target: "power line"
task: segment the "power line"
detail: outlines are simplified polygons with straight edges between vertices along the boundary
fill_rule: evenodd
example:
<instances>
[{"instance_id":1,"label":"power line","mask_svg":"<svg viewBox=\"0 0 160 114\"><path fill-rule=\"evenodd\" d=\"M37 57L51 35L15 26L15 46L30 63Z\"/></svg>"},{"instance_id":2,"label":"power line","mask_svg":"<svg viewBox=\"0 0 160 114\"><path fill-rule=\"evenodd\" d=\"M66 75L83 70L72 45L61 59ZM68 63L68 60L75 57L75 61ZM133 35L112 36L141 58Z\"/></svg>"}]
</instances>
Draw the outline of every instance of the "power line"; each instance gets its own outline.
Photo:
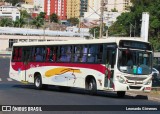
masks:
<instances>
[{"instance_id":1,"label":"power line","mask_svg":"<svg viewBox=\"0 0 160 114\"><path fill-rule=\"evenodd\" d=\"M96 13L99 17L100 16L97 12L100 8L98 10L94 12L90 15L84 18L85 19L86 19Z\"/></svg>"}]
</instances>

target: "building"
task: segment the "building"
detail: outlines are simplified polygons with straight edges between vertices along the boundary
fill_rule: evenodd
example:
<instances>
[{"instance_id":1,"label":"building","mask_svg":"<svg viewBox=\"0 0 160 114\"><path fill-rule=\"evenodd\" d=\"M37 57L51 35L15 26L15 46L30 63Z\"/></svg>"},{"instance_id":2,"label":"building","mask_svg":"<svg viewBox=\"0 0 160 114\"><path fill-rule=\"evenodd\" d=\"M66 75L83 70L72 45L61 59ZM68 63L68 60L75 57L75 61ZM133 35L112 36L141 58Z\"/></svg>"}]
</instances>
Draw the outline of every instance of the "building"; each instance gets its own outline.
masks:
<instances>
[{"instance_id":1,"label":"building","mask_svg":"<svg viewBox=\"0 0 160 114\"><path fill-rule=\"evenodd\" d=\"M109 11L113 11L114 10L118 12L124 12L128 11L128 7L132 5L131 2L131 0L107 0L108 2L108 4L106 6L108 10Z\"/></svg>"},{"instance_id":2,"label":"building","mask_svg":"<svg viewBox=\"0 0 160 114\"><path fill-rule=\"evenodd\" d=\"M33 3L35 12L40 13L40 12L44 12L45 3L44 0L34 0Z\"/></svg>"},{"instance_id":3,"label":"building","mask_svg":"<svg viewBox=\"0 0 160 114\"><path fill-rule=\"evenodd\" d=\"M124 12L128 11L128 7L132 5L131 4L130 0L103 0L106 3L105 8L106 6L107 11L104 11L103 18L103 22L107 25L105 26L110 26L115 22L117 17L121 15L122 12ZM90 22L95 20L99 20L100 19L101 11L100 12L101 6L101 2L102 0L92 0L88 0L88 11L84 13L84 19Z\"/></svg>"},{"instance_id":4,"label":"building","mask_svg":"<svg viewBox=\"0 0 160 114\"><path fill-rule=\"evenodd\" d=\"M29 4L33 5L34 1L35 0L25 0L26 5L27 4Z\"/></svg>"},{"instance_id":5,"label":"building","mask_svg":"<svg viewBox=\"0 0 160 114\"><path fill-rule=\"evenodd\" d=\"M54 13L56 13L58 16L60 20L66 20L67 18L67 12L66 14L67 10L67 0L54 0L54 2L55 2L53 6L50 7L53 7ZM51 3L51 5L52 5L52 4Z\"/></svg>"},{"instance_id":6,"label":"building","mask_svg":"<svg viewBox=\"0 0 160 114\"><path fill-rule=\"evenodd\" d=\"M100 13L101 1L102 0L88 0L88 11L86 12L95 12Z\"/></svg>"},{"instance_id":7,"label":"building","mask_svg":"<svg viewBox=\"0 0 160 114\"><path fill-rule=\"evenodd\" d=\"M74 18L79 18L80 16L80 0L67 0L67 19Z\"/></svg>"},{"instance_id":8,"label":"building","mask_svg":"<svg viewBox=\"0 0 160 114\"><path fill-rule=\"evenodd\" d=\"M34 5L37 6L37 9L42 9L40 11L42 12L46 12L46 16L47 14L46 18L49 19L49 16L54 13L57 14L60 20L66 20L67 19L66 14L66 8L67 0L34 0Z\"/></svg>"},{"instance_id":9,"label":"building","mask_svg":"<svg viewBox=\"0 0 160 114\"><path fill-rule=\"evenodd\" d=\"M16 8L18 7L12 6L0 6L0 17L3 18L3 17L6 18L10 18L14 21L18 18L20 18L20 11Z\"/></svg>"},{"instance_id":10,"label":"building","mask_svg":"<svg viewBox=\"0 0 160 114\"><path fill-rule=\"evenodd\" d=\"M5 2L0 1L0 6L5 5Z\"/></svg>"},{"instance_id":11,"label":"building","mask_svg":"<svg viewBox=\"0 0 160 114\"><path fill-rule=\"evenodd\" d=\"M80 17L84 17L84 12L87 12L88 6L88 0L80 0L81 4L80 2L81 6L80 4Z\"/></svg>"}]
</instances>

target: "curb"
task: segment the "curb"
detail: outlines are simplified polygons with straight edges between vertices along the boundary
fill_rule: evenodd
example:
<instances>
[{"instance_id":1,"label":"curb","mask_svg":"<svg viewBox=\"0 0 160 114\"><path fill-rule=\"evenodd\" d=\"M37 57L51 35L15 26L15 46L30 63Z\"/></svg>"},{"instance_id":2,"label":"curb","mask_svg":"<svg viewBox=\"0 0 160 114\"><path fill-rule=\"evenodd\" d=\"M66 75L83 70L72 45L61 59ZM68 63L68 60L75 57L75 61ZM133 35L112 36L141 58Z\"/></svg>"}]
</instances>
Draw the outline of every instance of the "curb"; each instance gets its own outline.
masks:
<instances>
[{"instance_id":1,"label":"curb","mask_svg":"<svg viewBox=\"0 0 160 114\"><path fill-rule=\"evenodd\" d=\"M148 98L148 100L160 102L160 98L149 96L150 95L137 94L133 92L134 93L128 92L125 94L133 97L139 96L137 95L147 96Z\"/></svg>"}]
</instances>

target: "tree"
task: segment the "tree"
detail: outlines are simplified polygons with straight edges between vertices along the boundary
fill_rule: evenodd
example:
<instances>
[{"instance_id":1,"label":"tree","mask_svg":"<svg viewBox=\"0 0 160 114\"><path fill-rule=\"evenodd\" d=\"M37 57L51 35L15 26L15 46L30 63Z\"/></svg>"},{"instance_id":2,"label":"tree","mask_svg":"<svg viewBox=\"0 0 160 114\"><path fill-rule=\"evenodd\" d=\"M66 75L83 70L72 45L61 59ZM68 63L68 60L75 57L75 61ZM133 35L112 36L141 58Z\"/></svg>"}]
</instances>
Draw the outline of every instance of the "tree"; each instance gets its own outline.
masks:
<instances>
[{"instance_id":1,"label":"tree","mask_svg":"<svg viewBox=\"0 0 160 114\"><path fill-rule=\"evenodd\" d=\"M69 20L68 18L68 22L73 26L77 26L75 25L79 24L79 19L77 18L70 18Z\"/></svg>"},{"instance_id":2,"label":"tree","mask_svg":"<svg viewBox=\"0 0 160 114\"><path fill-rule=\"evenodd\" d=\"M2 18L0 21L0 26L4 27L8 26L12 26L12 20L9 18Z\"/></svg>"},{"instance_id":3,"label":"tree","mask_svg":"<svg viewBox=\"0 0 160 114\"><path fill-rule=\"evenodd\" d=\"M98 26L96 27L94 27L89 30L89 32L93 37L98 38L99 36L100 27ZM106 30L107 32L108 27L105 26L103 32L103 36L107 35L106 34Z\"/></svg>"},{"instance_id":4,"label":"tree","mask_svg":"<svg viewBox=\"0 0 160 114\"><path fill-rule=\"evenodd\" d=\"M39 17L37 17L33 20L32 24L35 25L37 29L43 25L44 23L44 19L43 19L38 16Z\"/></svg>"},{"instance_id":5,"label":"tree","mask_svg":"<svg viewBox=\"0 0 160 114\"><path fill-rule=\"evenodd\" d=\"M16 19L16 21L14 23L14 27L19 27L19 28L23 27L26 23L24 20L24 18L18 18L20 19Z\"/></svg>"},{"instance_id":6,"label":"tree","mask_svg":"<svg viewBox=\"0 0 160 114\"><path fill-rule=\"evenodd\" d=\"M20 10L20 17L23 18L29 18L30 16L30 14L25 10Z\"/></svg>"},{"instance_id":7,"label":"tree","mask_svg":"<svg viewBox=\"0 0 160 114\"><path fill-rule=\"evenodd\" d=\"M133 5L129 8L130 10L130 12L122 13L122 15L118 17L116 22L109 28L109 34L113 36L116 34L117 35L121 35L123 32L123 36L129 36L130 32L130 25L134 25L136 34L136 36L140 36L141 26L142 13L145 12L149 12L150 16L149 29L149 40L152 44L154 46L155 50L160 50L160 47L158 43L159 43L160 39L160 5L160 0L155 0L153 3L153 0L131 0L132 4ZM132 37L133 35L133 29L132 31Z\"/></svg>"},{"instance_id":8,"label":"tree","mask_svg":"<svg viewBox=\"0 0 160 114\"><path fill-rule=\"evenodd\" d=\"M119 11L115 8L110 10L113 12L117 12Z\"/></svg>"},{"instance_id":9,"label":"tree","mask_svg":"<svg viewBox=\"0 0 160 114\"><path fill-rule=\"evenodd\" d=\"M39 18L45 19L46 13L44 12L40 12L39 16L38 14Z\"/></svg>"},{"instance_id":10,"label":"tree","mask_svg":"<svg viewBox=\"0 0 160 114\"><path fill-rule=\"evenodd\" d=\"M54 13L50 15L50 21L53 22L58 23L59 19L58 21L58 17L57 14Z\"/></svg>"}]
</instances>

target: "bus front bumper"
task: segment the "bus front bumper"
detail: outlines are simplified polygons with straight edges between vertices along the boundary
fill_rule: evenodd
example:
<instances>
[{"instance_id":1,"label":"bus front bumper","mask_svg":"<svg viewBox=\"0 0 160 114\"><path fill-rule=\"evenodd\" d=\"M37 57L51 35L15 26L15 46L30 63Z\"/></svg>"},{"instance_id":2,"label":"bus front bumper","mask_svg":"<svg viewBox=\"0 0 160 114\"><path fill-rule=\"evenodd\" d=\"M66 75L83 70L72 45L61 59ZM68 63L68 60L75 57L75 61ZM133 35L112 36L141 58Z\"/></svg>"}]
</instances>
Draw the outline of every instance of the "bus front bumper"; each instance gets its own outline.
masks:
<instances>
[{"instance_id":1,"label":"bus front bumper","mask_svg":"<svg viewBox=\"0 0 160 114\"><path fill-rule=\"evenodd\" d=\"M114 86L114 91L137 91L150 92L152 88L151 87L152 83L148 85L140 84L135 84L137 83L131 84L127 84L129 83L124 84L117 81L115 81Z\"/></svg>"}]
</instances>

